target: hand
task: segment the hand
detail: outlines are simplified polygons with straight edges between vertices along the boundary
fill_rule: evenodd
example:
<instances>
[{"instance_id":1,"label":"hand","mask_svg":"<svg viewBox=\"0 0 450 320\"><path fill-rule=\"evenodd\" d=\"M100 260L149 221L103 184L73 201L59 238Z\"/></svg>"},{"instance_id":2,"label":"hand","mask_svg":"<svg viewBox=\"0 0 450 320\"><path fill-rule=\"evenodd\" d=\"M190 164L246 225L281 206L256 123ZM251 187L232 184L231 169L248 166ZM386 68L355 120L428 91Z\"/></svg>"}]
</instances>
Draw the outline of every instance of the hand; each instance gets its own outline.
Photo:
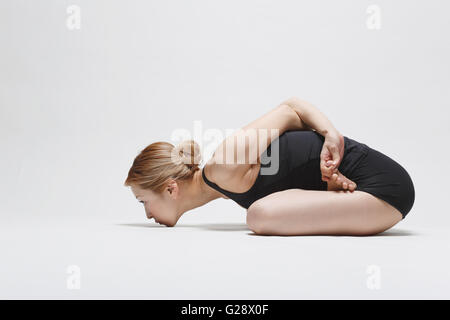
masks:
<instances>
[{"instance_id":1,"label":"hand","mask_svg":"<svg viewBox=\"0 0 450 320\"><path fill-rule=\"evenodd\" d=\"M330 191L344 190L348 190L352 192L354 191L356 187L356 183L346 177L341 173L338 171L334 172L331 177L327 182L328 186L327 190Z\"/></svg>"},{"instance_id":2,"label":"hand","mask_svg":"<svg viewBox=\"0 0 450 320\"><path fill-rule=\"evenodd\" d=\"M333 173L337 172L337 168L338 168L340 164L344 154L344 139L343 135L336 131L334 131L325 135L325 138L320 156L320 167L323 181L329 181Z\"/></svg>"},{"instance_id":3,"label":"hand","mask_svg":"<svg viewBox=\"0 0 450 320\"><path fill-rule=\"evenodd\" d=\"M320 157L320 166L322 174L322 180L328 182L328 190L350 190L352 193L356 187L356 183L346 177L337 170L342 160L344 152L344 139L343 135L336 131L326 135Z\"/></svg>"}]
</instances>

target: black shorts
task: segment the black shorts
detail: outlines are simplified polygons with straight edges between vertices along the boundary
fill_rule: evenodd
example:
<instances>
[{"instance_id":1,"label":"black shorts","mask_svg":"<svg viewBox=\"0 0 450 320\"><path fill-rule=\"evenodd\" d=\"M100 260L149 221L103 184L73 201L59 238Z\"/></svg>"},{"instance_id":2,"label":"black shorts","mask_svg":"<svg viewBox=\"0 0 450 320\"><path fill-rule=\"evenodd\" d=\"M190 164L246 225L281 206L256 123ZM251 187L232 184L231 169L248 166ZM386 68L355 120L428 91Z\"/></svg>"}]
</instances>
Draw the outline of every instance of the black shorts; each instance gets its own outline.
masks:
<instances>
[{"instance_id":1,"label":"black shorts","mask_svg":"<svg viewBox=\"0 0 450 320\"><path fill-rule=\"evenodd\" d=\"M413 206L415 199L415 189L411 178L407 171L398 163L386 155L362 143L356 141L345 136L345 152L344 157L338 169L344 175L353 181L357 184L356 190L367 192L385 201L397 209L402 214L403 220Z\"/></svg>"}]
</instances>

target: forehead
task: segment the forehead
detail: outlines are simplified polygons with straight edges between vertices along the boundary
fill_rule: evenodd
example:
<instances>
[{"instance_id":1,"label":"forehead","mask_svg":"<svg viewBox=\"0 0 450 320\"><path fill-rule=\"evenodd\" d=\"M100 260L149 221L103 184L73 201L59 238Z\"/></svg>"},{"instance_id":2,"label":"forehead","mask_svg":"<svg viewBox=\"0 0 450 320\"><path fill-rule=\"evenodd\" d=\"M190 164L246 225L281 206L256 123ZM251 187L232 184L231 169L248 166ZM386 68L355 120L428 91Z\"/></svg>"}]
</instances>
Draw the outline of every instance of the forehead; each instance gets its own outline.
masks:
<instances>
[{"instance_id":1,"label":"forehead","mask_svg":"<svg viewBox=\"0 0 450 320\"><path fill-rule=\"evenodd\" d=\"M132 185L131 188L131 189L133 193L136 197L141 197L148 196L152 194L152 192L151 190L147 190L140 188L137 186Z\"/></svg>"},{"instance_id":2,"label":"forehead","mask_svg":"<svg viewBox=\"0 0 450 320\"><path fill-rule=\"evenodd\" d=\"M133 185L132 184L131 189L132 191L135 196L139 196L143 195L145 190L142 189L137 186Z\"/></svg>"}]
</instances>

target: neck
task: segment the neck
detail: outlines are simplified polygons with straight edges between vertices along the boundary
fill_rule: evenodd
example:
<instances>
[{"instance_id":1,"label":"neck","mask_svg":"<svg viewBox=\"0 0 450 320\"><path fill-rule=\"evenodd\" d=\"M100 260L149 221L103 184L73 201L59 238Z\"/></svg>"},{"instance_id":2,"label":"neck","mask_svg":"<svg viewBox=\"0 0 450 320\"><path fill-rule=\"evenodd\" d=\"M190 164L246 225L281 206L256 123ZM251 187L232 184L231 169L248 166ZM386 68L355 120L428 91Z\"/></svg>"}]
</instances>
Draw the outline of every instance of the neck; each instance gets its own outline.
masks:
<instances>
[{"instance_id":1,"label":"neck","mask_svg":"<svg viewBox=\"0 0 450 320\"><path fill-rule=\"evenodd\" d=\"M222 194L205 183L202 177L202 169L195 172L191 180L184 185L183 188L184 194L180 195L184 198L180 203L179 213L179 217L186 212L193 209L201 206L215 199L222 197Z\"/></svg>"}]
</instances>

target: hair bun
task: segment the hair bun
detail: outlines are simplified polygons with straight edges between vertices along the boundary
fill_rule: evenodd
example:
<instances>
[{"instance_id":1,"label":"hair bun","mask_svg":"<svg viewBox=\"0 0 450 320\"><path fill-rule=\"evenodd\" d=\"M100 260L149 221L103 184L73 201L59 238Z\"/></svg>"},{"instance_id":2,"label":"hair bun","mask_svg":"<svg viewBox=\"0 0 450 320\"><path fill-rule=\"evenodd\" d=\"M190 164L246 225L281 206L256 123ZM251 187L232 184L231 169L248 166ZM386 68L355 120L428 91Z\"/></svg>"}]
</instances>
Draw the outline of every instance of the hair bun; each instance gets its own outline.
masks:
<instances>
[{"instance_id":1,"label":"hair bun","mask_svg":"<svg viewBox=\"0 0 450 320\"><path fill-rule=\"evenodd\" d=\"M185 140L174 147L175 155L175 160L184 164L190 169L195 169L199 168L199 165L202 159L200 147L194 140Z\"/></svg>"}]
</instances>

